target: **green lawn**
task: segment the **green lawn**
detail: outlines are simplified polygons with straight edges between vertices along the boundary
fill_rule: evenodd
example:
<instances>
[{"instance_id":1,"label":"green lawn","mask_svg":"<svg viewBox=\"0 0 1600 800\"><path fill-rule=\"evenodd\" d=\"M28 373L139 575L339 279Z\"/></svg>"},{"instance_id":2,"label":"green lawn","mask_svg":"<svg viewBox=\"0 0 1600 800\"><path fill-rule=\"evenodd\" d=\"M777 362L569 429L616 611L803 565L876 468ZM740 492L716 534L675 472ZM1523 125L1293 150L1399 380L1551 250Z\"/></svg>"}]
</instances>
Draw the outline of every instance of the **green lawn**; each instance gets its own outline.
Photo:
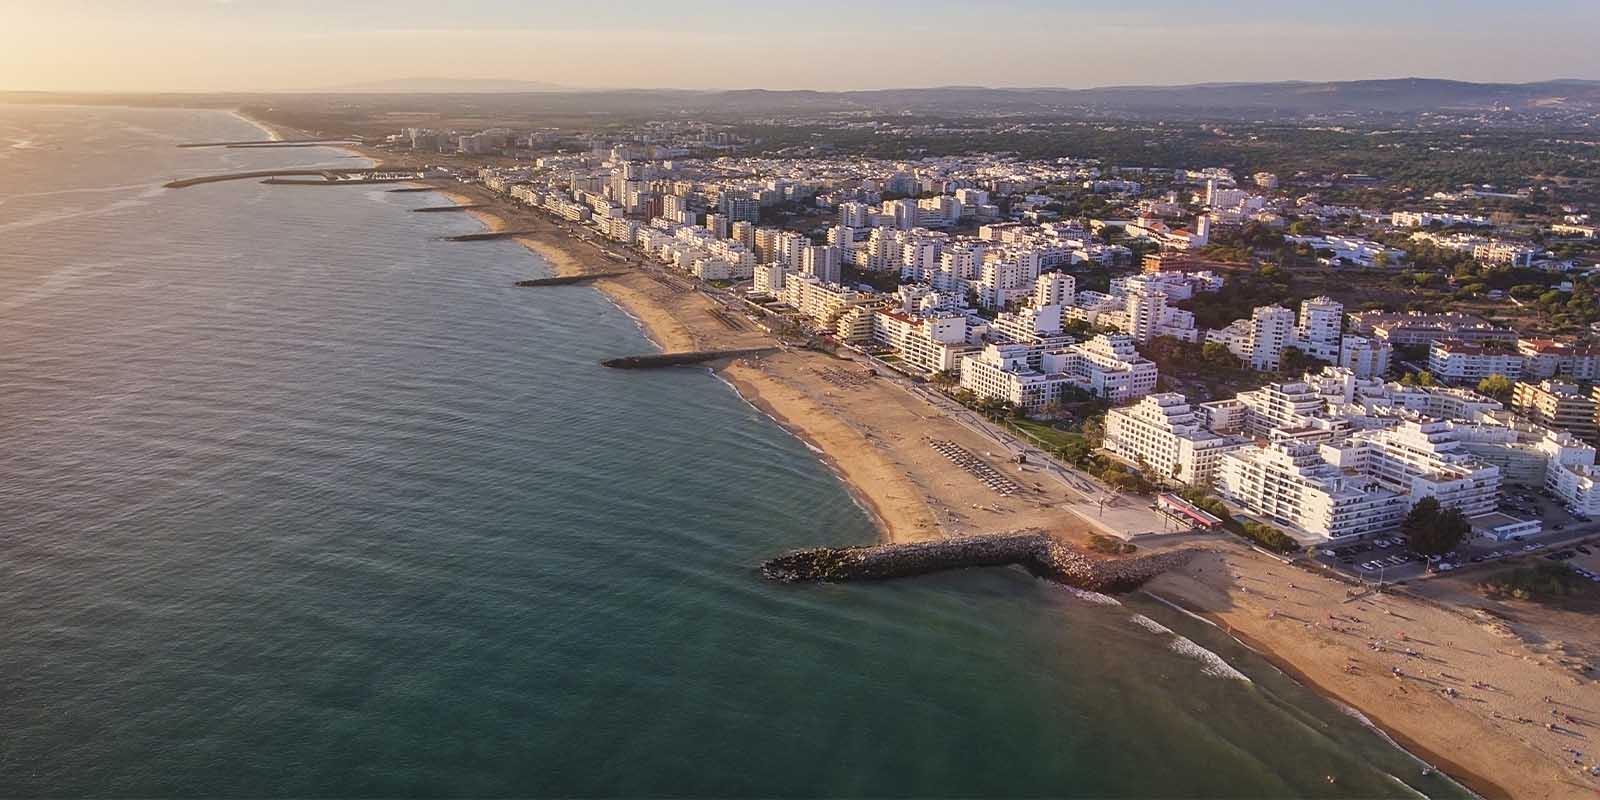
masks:
<instances>
[{"instance_id":1,"label":"green lawn","mask_svg":"<svg viewBox=\"0 0 1600 800\"><path fill-rule=\"evenodd\" d=\"M1062 446L1068 442L1082 437L1070 432L1057 429L1048 423L1031 420L1014 420L1010 421L1014 427L1036 437L1049 449L1053 450Z\"/></svg>"}]
</instances>

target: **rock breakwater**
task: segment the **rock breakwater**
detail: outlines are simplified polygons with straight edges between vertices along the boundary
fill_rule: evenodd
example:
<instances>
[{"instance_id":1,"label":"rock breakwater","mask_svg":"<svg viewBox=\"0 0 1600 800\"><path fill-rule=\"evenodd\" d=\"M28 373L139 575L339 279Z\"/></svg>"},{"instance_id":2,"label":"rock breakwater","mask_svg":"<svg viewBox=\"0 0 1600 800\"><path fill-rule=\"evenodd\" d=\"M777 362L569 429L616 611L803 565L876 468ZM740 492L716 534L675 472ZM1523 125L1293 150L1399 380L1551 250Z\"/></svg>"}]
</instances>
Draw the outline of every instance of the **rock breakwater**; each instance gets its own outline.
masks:
<instances>
[{"instance_id":1,"label":"rock breakwater","mask_svg":"<svg viewBox=\"0 0 1600 800\"><path fill-rule=\"evenodd\" d=\"M971 567L1022 566L1036 576L1078 588L1098 592L1125 592L1134 590L1161 573L1185 564L1197 550L1176 550L1148 556L1113 559L1096 558L1061 543L1044 533L1031 532L984 536L965 536L940 541L843 548L818 548L791 552L769 560L760 567L765 578L783 582L834 582L889 579Z\"/></svg>"}]
</instances>

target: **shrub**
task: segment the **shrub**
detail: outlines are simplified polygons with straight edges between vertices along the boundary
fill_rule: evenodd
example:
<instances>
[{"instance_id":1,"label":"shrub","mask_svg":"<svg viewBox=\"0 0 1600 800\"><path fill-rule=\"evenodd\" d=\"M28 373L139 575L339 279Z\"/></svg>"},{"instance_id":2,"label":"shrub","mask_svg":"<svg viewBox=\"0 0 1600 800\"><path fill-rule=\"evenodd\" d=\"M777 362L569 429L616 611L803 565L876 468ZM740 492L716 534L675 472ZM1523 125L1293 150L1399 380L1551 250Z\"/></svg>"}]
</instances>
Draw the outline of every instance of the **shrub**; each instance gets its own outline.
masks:
<instances>
[{"instance_id":1,"label":"shrub","mask_svg":"<svg viewBox=\"0 0 1600 800\"><path fill-rule=\"evenodd\" d=\"M1281 553L1289 553L1297 551L1300 547L1298 543L1282 531L1274 527L1253 521L1246 521L1241 529L1244 536L1265 548Z\"/></svg>"},{"instance_id":2,"label":"shrub","mask_svg":"<svg viewBox=\"0 0 1600 800\"><path fill-rule=\"evenodd\" d=\"M1190 487L1179 492L1179 496L1188 502L1220 519L1226 525L1234 521L1221 499L1209 493L1206 489L1199 487Z\"/></svg>"},{"instance_id":3,"label":"shrub","mask_svg":"<svg viewBox=\"0 0 1600 800\"><path fill-rule=\"evenodd\" d=\"M1520 568L1490 578L1482 584L1492 594L1505 595L1524 600L1536 600L1569 596L1588 588L1588 583L1564 564L1542 564L1531 567Z\"/></svg>"},{"instance_id":4,"label":"shrub","mask_svg":"<svg viewBox=\"0 0 1600 800\"><path fill-rule=\"evenodd\" d=\"M1090 537L1088 548L1094 552L1115 555L1121 555L1133 553L1137 550L1137 546L1105 535L1095 534Z\"/></svg>"}]
</instances>

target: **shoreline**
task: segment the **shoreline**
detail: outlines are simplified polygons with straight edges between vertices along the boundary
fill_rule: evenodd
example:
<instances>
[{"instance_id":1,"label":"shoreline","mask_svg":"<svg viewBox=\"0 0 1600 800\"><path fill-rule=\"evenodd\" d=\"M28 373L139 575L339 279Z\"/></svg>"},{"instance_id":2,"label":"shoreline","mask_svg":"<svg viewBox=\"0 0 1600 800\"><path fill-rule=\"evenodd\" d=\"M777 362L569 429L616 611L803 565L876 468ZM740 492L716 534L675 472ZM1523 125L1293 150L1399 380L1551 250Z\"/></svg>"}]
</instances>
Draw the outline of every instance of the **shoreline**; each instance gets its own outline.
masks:
<instances>
[{"instance_id":1,"label":"shoreline","mask_svg":"<svg viewBox=\"0 0 1600 800\"><path fill-rule=\"evenodd\" d=\"M1067 541L1086 538L1092 529L1063 507L1061 498L1037 496L1001 501L967 486L968 476L942 459L927 459L929 439L953 440L975 454L998 448L881 377L861 387L839 383L830 373L864 369L860 362L809 351L793 350L779 354L734 360L714 367L712 372L744 400L812 450L874 522L880 542L904 542L1038 526ZM1223 544L1230 569L1205 571L1193 565L1157 579L1153 591L1215 625L1311 691L1358 714L1396 746L1486 798L1556 798L1593 796L1548 750L1512 735L1481 711L1412 688L1401 707L1387 693L1395 687L1388 676L1360 691L1337 669L1344 664L1322 642L1308 644L1298 625L1271 627L1265 607L1248 609L1260 619L1241 627L1241 614L1260 590L1230 580L1215 588L1217 596L1173 590L1163 583L1213 579L1220 571L1282 589L1284 571L1296 581L1329 581L1323 612L1348 612L1345 586L1256 554L1235 542ZM706 349L771 339L754 331L729 331L710 322L704 311L718 304L700 291L674 290L642 271L595 281L594 287L637 323L644 335L663 351ZM535 212L506 206L505 201L474 187L438 187L454 203L489 203L469 212L491 231L525 223L532 233L515 238L562 276L617 269L593 243L577 240L567 227ZM1534 669L1532 654L1503 652L1489 631L1454 631L1455 639L1501 655L1481 677L1500 683L1502 674ZM1398 596L1382 597L1404 619L1422 614L1420 601ZM1556 671L1540 670L1548 694L1573 695ZM1141 547L1141 553L1158 552L1169 543ZM1515 734L1545 733L1520 727ZM1370 654L1355 648L1365 662Z\"/></svg>"},{"instance_id":2,"label":"shoreline","mask_svg":"<svg viewBox=\"0 0 1600 800\"><path fill-rule=\"evenodd\" d=\"M891 519L870 495L862 491L855 480L851 479L845 468L824 446L813 440L806 430L787 417L766 399L758 385L749 378L712 371L739 397L790 435L802 442L823 465L836 477L852 499L871 519L879 533L878 538L880 544L903 540L905 536L897 536L894 532L901 521Z\"/></svg>"},{"instance_id":3,"label":"shoreline","mask_svg":"<svg viewBox=\"0 0 1600 800\"><path fill-rule=\"evenodd\" d=\"M1268 563L1239 543L1153 580L1143 591L1155 601L1213 625L1306 688L1359 715L1396 745L1478 795L1489 799L1593 797L1596 784L1573 764L1567 749L1588 743L1545 728L1552 697L1570 708L1597 709L1600 696L1591 680L1578 676L1490 620L1400 593L1370 593L1292 564Z\"/></svg>"},{"instance_id":4,"label":"shoreline","mask_svg":"<svg viewBox=\"0 0 1600 800\"><path fill-rule=\"evenodd\" d=\"M1169 607L1211 625L1258 656L1297 683L1336 705L1385 737L1396 747L1410 755L1422 765L1436 769L1468 790L1486 800L1511 800L1514 796L1499 784L1445 756L1424 746L1377 715L1357 707L1351 699L1316 680L1297 666L1281 657L1265 644L1236 629L1211 614L1189 608L1182 603L1148 589L1142 589L1141 593Z\"/></svg>"},{"instance_id":5,"label":"shoreline","mask_svg":"<svg viewBox=\"0 0 1600 800\"><path fill-rule=\"evenodd\" d=\"M269 139L276 142L281 142L288 139L313 138L308 132L269 123L246 114L242 109L235 108L228 113L240 120L252 125L266 133ZM380 169L385 165L385 159L366 151L355 145L325 144L317 144L312 146L323 147L342 152L352 157L360 158L369 162L363 169Z\"/></svg>"}]
</instances>

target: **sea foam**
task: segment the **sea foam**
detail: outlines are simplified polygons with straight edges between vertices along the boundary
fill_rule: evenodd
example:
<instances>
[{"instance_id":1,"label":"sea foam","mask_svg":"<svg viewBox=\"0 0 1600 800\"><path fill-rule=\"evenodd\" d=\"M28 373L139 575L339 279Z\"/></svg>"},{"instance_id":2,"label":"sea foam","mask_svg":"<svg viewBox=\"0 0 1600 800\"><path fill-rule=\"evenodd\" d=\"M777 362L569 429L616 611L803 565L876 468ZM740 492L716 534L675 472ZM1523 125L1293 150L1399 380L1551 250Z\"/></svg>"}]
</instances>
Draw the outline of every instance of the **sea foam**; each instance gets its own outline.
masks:
<instances>
[{"instance_id":1,"label":"sea foam","mask_svg":"<svg viewBox=\"0 0 1600 800\"><path fill-rule=\"evenodd\" d=\"M1173 651L1200 661L1204 666L1202 672L1209 676L1236 680L1252 684L1251 679L1233 667L1217 654L1198 645L1185 637L1177 636L1169 646Z\"/></svg>"}]
</instances>

